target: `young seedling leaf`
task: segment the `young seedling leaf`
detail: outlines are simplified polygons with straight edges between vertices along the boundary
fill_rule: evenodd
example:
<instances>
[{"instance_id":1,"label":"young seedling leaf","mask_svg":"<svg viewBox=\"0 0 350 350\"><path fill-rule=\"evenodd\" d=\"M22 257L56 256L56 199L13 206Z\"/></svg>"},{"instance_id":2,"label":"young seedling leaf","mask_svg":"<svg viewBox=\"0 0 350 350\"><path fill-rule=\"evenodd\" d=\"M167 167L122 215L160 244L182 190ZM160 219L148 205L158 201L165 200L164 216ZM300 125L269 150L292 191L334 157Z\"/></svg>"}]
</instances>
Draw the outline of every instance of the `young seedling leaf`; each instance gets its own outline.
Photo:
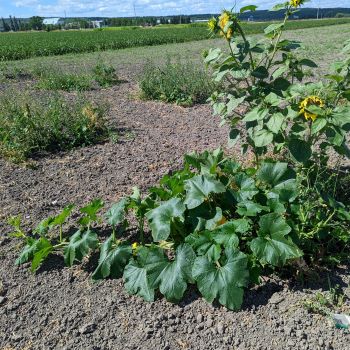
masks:
<instances>
[{"instance_id":1,"label":"young seedling leaf","mask_svg":"<svg viewBox=\"0 0 350 350\"><path fill-rule=\"evenodd\" d=\"M158 207L147 212L146 216L149 221L150 229L151 227L153 239L157 242L164 240L167 240L171 232L171 224L175 218L180 219L182 222L184 218L183 214L184 214L186 208L180 198L174 198L165 202L164 202Z\"/></svg>"},{"instance_id":2,"label":"young seedling leaf","mask_svg":"<svg viewBox=\"0 0 350 350\"><path fill-rule=\"evenodd\" d=\"M132 256L132 250L131 246L122 245L114 246L114 241L113 237L111 237L102 244L100 254L98 265L92 276L92 279L95 280L103 279L109 277L115 278L119 278L123 275L123 271Z\"/></svg>"},{"instance_id":3,"label":"young seedling leaf","mask_svg":"<svg viewBox=\"0 0 350 350\"><path fill-rule=\"evenodd\" d=\"M224 185L209 175L198 175L189 180L188 179L185 183L186 197L184 202L187 206L189 210L197 207L205 201L211 193L222 193L226 191L226 189Z\"/></svg>"},{"instance_id":4,"label":"young seedling leaf","mask_svg":"<svg viewBox=\"0 0 350 350\"><path fill-rule=\"evenodd\" d=\"M34 255L31 266L31 271L34 272L38 269L41 264L48 256L53 250L53 247L49 241L48 241L43 244L42 245L40 250L34 253Z\"/></svg>"},{"instance_id":5,"label":"young seedling leaf","mask_svg":"<svg viewBox=\"0 0 350 350\"><path fill-rule=\"evenodd\" d=\"M119 201L119 202L114 204L107 212L106 215L107 221L110 225L114 227L118 225L124 221L127 207L130 202L129 198L124 198Z\"/></svg>"},{"instance_id":6,"label":"young seedling leaf","mask_svg":"<svg viewBox=\"0 0 350 350\"><path fill-rule=\"evenodd\" d=\"M99 242L96 234L90 230L83 232L79 229L70 239L68 246L65 249L64 256L65 264L71 267L75 261L82 261L83 258L88 255L90 251L96 248Z\"/></svg>"},{"instance_id":7,"label":"young seedling leaf","mask_svg":"<svg viewBox=\"0 0 350 350\"><path fill-rule=\"evenodd\" d=\"M49 226L52 227L56 226L60 226L64 224L66 220L69 216L74 208L74 206L72 203L64 208L62 212L53 218L52 222L50 222Z\"/></svg>"},{"instance_id":8,"label":"young seedling leaf","mask_svg":"<svg viewBox=\"0 0 350 350\"><path fill-rule=\"evenodd\" d=\"M46 238L42 237L37 240L30 238L27 240L27 244L16 261L16 265L20 265L29 261L33 260L36 254L39 252L53 248L51 244ZM42 261L50 252L49 250L47 255L43 254L43 252L37 256L36 261L34 265L35 268L32 267L33 272L39 266ZM40 255L42 255L42 259L41 260Z\"/></svg>"},{"instance_id":9,"label":"young seedling leaf","mask_svg":"<svg viewBox=\"0 0 350 350\"><path fill-rule=\"evenodd\" d=\"M100 199L95 199L88 205L80 209L81 214L82 213L86 215L79 220L79 223L83 226L87 226L92 222L97 221L98 217L97 216L98 211L104 206L104 202Z\"/></svg>"}]
</instances>

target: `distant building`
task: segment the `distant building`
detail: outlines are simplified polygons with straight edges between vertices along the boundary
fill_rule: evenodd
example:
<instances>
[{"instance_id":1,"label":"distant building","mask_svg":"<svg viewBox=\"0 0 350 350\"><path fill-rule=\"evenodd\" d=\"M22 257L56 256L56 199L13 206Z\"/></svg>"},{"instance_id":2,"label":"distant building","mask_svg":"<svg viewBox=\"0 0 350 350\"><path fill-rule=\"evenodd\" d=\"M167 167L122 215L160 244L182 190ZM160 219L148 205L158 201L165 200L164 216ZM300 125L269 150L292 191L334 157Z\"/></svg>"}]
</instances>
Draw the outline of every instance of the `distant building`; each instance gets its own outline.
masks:
<instances>
[{"instance_id":1,"label":"distant building","mask_svg":"<svg viewBox=\"0 0 350 350\"><path fill-rule=\"evenodd\" d=\"M254 21L254 17L252 15L248 17L248 21L250 22Z\"/></svg>"},{"instance_id":2,"label":"distant building","mask_svg":"<svg viewBox=\"0 0 350 350\"><path fill-rule=\"evenodd\" d=\"M43 24L46 25L57 25L64 24L64 19L58 18L46 18L43 20Z\"/></svg>"},{"instance_id":3,"label":"distant building","mask_svg":"<svg viewBox=\"0 0 350 350\"><path fill-rule=\"evenodd\" d=\"M195 19L190 21L193 23L204 23L209 21L209 19Z\"/></svg>"},{"instance_id":4,"label":"distant building","mask_svg":"<svg viewBox=\"0 0 350 350\"><path fill-rule=\"evenodd\" d=\"M92 27L95 28L101 28L103 24L104 21L98 20L94 20L96 21L91 21Z\"/></svg>"}]
</instances>

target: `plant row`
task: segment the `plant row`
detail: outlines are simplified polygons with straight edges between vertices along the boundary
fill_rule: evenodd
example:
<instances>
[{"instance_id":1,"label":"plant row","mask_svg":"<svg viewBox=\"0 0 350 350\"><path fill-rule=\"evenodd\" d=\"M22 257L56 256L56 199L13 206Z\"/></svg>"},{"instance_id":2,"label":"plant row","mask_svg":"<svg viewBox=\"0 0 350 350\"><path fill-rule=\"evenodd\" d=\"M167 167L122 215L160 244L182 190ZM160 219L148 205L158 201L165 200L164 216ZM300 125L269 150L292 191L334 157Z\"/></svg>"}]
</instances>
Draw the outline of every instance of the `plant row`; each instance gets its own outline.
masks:
<instances>
[{"instance_id":1,"label":"plant row","mask_svg":"<svg viewBox=\"0 0 350 350\"><path fill-rule=\"evenodd\" d=\"M173 43L178 43L199 40L208 39L208 32L205 26L197 26L183 27L162 28L155 30L151 29L129 30L77 31L45 32L17 33L8 33L0 35L0 61L19 60L39 56L43 56L62 55L70 53L75 53L92 52L106 50ZM318 27L339 24L349 23L349 19L345 18L337 18L338 19L310 20L297 21L289 22L286 26L289 30ZM253 34L262 33L267 24L264 23L244 23L243 27L247 34Z\"/></svg>"},{"instance_id":2,"label":"plant row","mask_svg":"<svg viewBox=\"0 0 350 350\"><path fill-rule=\"evenodd\" d=\"M158 290L168 301L179 301L183 296L189 284L195 284L202 295L209 302L216 300L230 309L238 309L242 305L244 290L251 284L260 283L260 276L284 266L293 260L303 257L307 262L325 259L331 255L341 259L349 247L350 212L343 204L323 194L316 185L308 194L305 184L286 163L265 161L258 169L252 168L243 169L237 162L223 157L222 151L218 150L212 153L186 155L184 168L174 174L165 176L158 187L151 188L147 197L141 198L139 191L111 206L104 216L97 215L104 205L99 199L80 209L80 219L72 232L72 222L66 232L64 224L73 210L73 205L67 206L59 215L45 219L28 235L21 230L19 218L11 218L11 224L16 228L15 235L26 240L26 245L18 259L17 265L32 260L32 271L36 271L49 254L63 254L66 266L72 266L98 250L100 255L97 266L92 276L92 280L123 277L126 290L152 302ZM132 241L126 241L128 222L126 218L129 212L133 213L138 225L138 237L133 237ZM110 226L111 235L105 241L98 227L102 219ZM309 208L311 202L314 208Z\"/></svg>"}]
</instances>

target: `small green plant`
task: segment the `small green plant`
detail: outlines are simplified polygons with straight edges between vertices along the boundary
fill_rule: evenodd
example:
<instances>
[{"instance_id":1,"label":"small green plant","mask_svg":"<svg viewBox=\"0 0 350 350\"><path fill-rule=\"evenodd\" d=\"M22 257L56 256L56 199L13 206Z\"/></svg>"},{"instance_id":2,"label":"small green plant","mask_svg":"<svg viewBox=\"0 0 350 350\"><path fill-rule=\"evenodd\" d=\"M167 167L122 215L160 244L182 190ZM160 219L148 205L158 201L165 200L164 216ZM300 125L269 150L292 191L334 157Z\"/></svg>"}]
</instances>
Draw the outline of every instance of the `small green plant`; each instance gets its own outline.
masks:
<instances>
[{"instance_id":1,"label":"small green plant","mask_svg":"<svg viewBox=\"0 0 350 350\"><path fill-rule=\"evenodd\" d=\"M186 106L190 106L196 103L204 103L214 90L216 88L216 84L212 82L206 71L189 62L180 62L172 63L169 58L163 66L157 66L152 63L148 63L139 82L143 97L147 99L156 100L167 102L175 103Z\"/></svg>"},{"instance_id":2,"label":"small green plant","mask_svg":"<svg viewBox=\"0 0 350 350\"><path fill-rule=\"evenodd\" d=\"M71 92L72 91L86 91L92 89L92 79L89 75L83 74L56 72L51 71L45 73L40 76L38 84L37 83L38 88L46 90L52 90L56 91L59 90Z\"/></svg>"},{"instance_id":3,"label":"small green plant","mask_svg":"<svg viewBox=\"0 0 350 350\"><path fill-rule=\"evenodd\" d=\"M74 102L66 102L60 95L36 97L34 99L28 94L21 96L15 93L9 93L1 96L0 103L0 154L14 161L23 161L30 157L40 154L40 152L54 152L62 150L67 150L101 141L108 136L108 131L104 121L105 107L89 102L81 98Z\"/></svg>"},{"instance_id":4,"label":"small green plant","mask_svg":"<svg viewBox=\"0 0 350 350\"><path fill-rule=\"evenodd\" d=\"M93 74L94 78L99 85L103 87L109 87L120 83L120 81L117 75L116 69L112 66L109 66L103 63L98 63L93 69Z\"/></svg>"},{"instance_id":5,"label":"small green plant","mask_svg":"<svg viewBox=\"0 0 350 350\"><path fill-rule=\"evenodd\" d=\"M302 304L308 312L325 316L331 316L332 313L345 311L343 310L346 297L339 285L332 286L328 276L328 284L329 290L326 292L317 292L312 298L308 298L304 300Z\"/></svg>"}]
</instances>

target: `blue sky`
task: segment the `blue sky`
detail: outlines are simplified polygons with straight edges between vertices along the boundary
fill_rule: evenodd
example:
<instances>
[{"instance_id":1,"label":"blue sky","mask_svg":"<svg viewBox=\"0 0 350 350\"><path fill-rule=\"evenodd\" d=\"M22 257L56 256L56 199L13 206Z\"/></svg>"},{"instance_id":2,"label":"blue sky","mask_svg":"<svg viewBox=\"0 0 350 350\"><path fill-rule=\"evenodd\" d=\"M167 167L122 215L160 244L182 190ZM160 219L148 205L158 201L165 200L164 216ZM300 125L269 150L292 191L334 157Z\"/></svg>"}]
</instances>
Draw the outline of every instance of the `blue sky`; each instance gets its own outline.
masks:
<instances>
[{"instance_id":1,"label":"blue sky","mask_svg":"<svg viewBox=\"0 0 350 350\"><path fill-rule=\"evenodd\" d=\"M7 17L11 14L17 17L27 17L37 15L46 17L53 16L63 17L65 12L69 17L78 16L107 16L111 17L126 16L133 16L135 6L136 14L140 16L149 15L188 14L201 13L209 13L218 12L224 8L230 8L234 4L235 0L228 1L224 0L123 0L22 0L0 0L0 17ZM309 7L350 7L350 0L312 0L306 5ZM238 7L251 4L258 5L258 9L268 9L271 5L284 1L274 0L237 0Z\"/></svg>"}]
</instances>

